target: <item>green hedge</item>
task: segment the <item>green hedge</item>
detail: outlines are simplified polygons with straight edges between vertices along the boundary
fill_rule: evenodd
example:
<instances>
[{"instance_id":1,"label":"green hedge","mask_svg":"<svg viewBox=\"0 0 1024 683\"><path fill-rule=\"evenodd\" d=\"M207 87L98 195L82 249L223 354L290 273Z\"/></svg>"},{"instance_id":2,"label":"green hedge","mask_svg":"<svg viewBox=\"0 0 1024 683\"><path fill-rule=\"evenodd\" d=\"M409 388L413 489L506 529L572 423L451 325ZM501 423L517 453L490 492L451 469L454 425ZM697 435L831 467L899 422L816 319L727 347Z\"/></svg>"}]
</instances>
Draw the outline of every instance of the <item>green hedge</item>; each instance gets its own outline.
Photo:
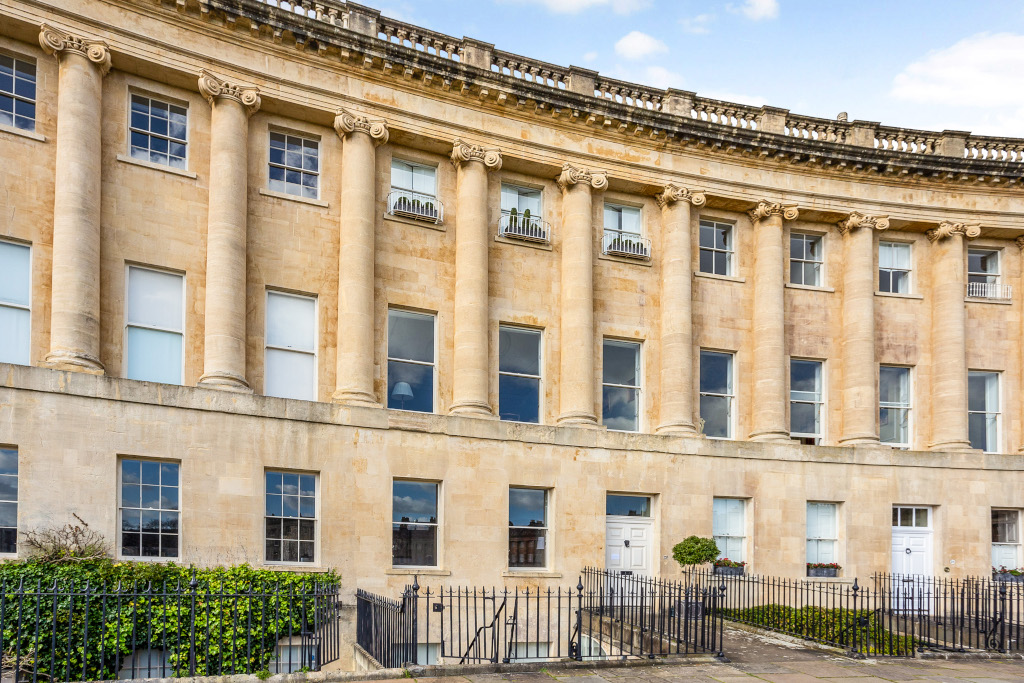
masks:
<instances>
[{"instance_id":1,"label":"green hedge","mask_svg":"<svg viewBox=\"0 0 1024 683\"><path fill-rule=\"evenodd\" d=\"M917 645L917 641L911 636L898 635L885 629L884 625L874 612L866 610L852 610L844 608L829 609L810 606L796 608L775 604L740 610L732 609L722 610L725 618L795 636L846 648L853 648L855 643L859 651L867 654L902 655L910 653Z\"/></svg>"},{"instance_id":2,"label":"green hedge","mask_svg":"<svg viewBox=\"0 0 1024 683\"><path fill-rule=\"evenodd\" d=\"M34 670L51 681L116 679L126 657L139 648L164 650L176 677L190 674L190 639L194 630L196 675L251 673L267 670L279 639L308 631L313 619L314 594L335 591L340 582L335 573L312 574L254 569L246 565L223 568L195 569L172 564L102 560L55 565L30 562L0 562L0 614L5 669L13 666L12 656L20 650L22 672Z\"/></svg>"}]
</instances>

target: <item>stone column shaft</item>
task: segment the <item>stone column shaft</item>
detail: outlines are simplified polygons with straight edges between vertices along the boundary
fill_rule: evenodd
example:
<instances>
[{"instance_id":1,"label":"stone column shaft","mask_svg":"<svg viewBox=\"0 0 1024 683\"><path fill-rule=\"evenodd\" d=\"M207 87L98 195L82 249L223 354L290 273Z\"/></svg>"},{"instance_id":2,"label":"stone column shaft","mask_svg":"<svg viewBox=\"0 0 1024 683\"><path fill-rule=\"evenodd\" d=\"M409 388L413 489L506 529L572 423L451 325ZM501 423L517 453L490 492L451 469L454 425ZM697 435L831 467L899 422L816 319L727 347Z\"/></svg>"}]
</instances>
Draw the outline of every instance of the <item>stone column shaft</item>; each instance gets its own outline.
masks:
<instances>
[{"instance_id":1,"label":"stone column shaft","mask_svg":"<svg viewBox=\"0 0 1024 683\"><path fill-rule=\"evenodd\" d=\"M344 139L342 157L342 183L340 210L339 269L336 378L335 401L356 405L379 406L374 389L375 290L374 267L375 259L376 185L375 148L388 140L388 130L384 120L371 120L340 109L335 120L335 130Z\"/></svg>"},{"instance_id":2,"label":"stone column shaft","mask_svg":"<svg viewBox=\"0 0 1024 683\"><path fill-rule=\"evenodd\" d=\"M698 435L694 420L693 389L692 258L691 205L699 206L705 203L705 196L670 184L657 198L662 208L662 244L661 267L662 271L661 304L661 372L660 424L656 431L661 434Z\"/></svg>"},{"instance_id":3,"label":"stone column shaft","mask_svg":"<svg viewBox=\"0 0 1024 683\"><path fill-rule=\"evenodd\" d=\"M100 359L100 243L102 79L110 68L110 56L105 43L81 38L43 24L41 28L40 43L44 50L56 56L59 63L52 264L50 348L45 364L60 369L102 374L104 369Z\"/></svg>"},{"instance_id":4,"label":"stone column shaft","mask_svg":"<svg viewBox=\"0 0 1024 683\"><path fill-rule=\"evenodd\" d=\"M451 157L457 168L456 268L454 314L454 361L452 414L493 417L489 401L489 378L490 374L488 328L489 231L488 226L488 171L501 169L501 153L456 140Z\"/></svg>"},{"instance_id":5,"label":"stone column shaft","mask_svg":"<svg viewBox=\"0 0 1024 683\"><path fill-rule=\"evenodd\" d=\"M199 82L200 90L212 105L206 281L204 372L198 384L211 388L239 391L250 391L245 375L246 367L246 308L247 156L248 117L258 109L260 100L257 89L222 81L203 70Z\"/></svg>"},{"instance_id":6,"label":"stone column shaft","mask_svg":"<svg viewBox=\"0 0 1024 683\"><path fill-rule=\"evenodd\" d=\"M977 237L980 233L980 226L943 222L939 227L928 231L928 238L933 242L932 313L932 385L931 408L932 438L927 448L938 451L963 450L970 449L967 399L968 371L966 357L965 258L965 239Z\"/></svg>"},{"instance_id":7,"label":"stone column shaft","mask_svg":"<svg viewBox=\"0 0 1024 683\"><path fill-rule=\"evenodd\" d=\"M563 208L561 256L560 391L560 412L558 423L593 427L598 422L595 414L594 351L595 337L593 291L593 203L592 190L604 190L608 184L605 174L580 169L566 163L558 180L563 193Z\"/></svg>"},{"instance_id":8,"label":"stone column shaft","mask_svg":"<svg viewBox=\"0 0 1024 683\"><path fill-rule=\"evenodd\" d=\"M873 217L855 212L838 224L847 241L843 271L842 328L841 352L843 431L838 443L847 446L878 443L878 373L875 350L875 316L874 299L876 276L873 231L887 229L888 217Z\"/></svg>"},{"instance_id":9,"label":"stone column shaft","mask_svg":"<svg viewBox=\"0 0 1024 683\"><path fill-rule=\"evenodd\" d=\"M753 361L754 384L752 396L753 405L750 438L754 441L790 441L787 419L787 367L785 347L785 260L783 220L794 220L798 214L797 208L763 201L749 212L755 225L756 241L754 284L753 335L754 340Z\"/></svg>"}]
</instances>

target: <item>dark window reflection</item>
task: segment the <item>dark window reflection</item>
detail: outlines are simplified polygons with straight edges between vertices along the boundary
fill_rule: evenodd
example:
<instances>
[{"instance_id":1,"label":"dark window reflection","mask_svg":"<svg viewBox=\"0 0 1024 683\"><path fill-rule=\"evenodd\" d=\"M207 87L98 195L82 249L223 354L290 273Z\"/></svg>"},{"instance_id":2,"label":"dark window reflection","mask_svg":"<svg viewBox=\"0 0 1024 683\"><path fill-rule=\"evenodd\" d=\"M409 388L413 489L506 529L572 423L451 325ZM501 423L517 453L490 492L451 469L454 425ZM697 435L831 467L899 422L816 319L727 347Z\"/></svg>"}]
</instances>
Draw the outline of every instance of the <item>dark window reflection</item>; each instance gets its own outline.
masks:
<instances>
[{"instance_id":1,"label":"dark window reflection","mask_svg":"<svg viewBox=\"0 0 1024 683\"><path fill-rule=\"evenodd\" d=\"M424 412L433 412L434 379L434 316L390 309L388 327L388 408Z\"/></svg>"},{"instance_id":2,"label":"dark window reflection","mask_svg":"<svg viewBox=\"0 0 1024 683\"><path fill-rule=\"evenodd\" d=\"M646 496L636 496L608 494L606 498L606 514L614 516L650 517L650 498Z\"/></svg>"},{"instance_id":3,"label":"dark window reflection","mask_svg":"<svg viewBox=\"0 0 1024 683\"><path fill-rule=\"evenodd\" d=\"M392 509L393 530L392 535L393 566L437 566L438 484L429 482L405 481L395 480L393 484Z\"/></svg>"},{"instance_id":4,"label":"dark window reflection","mask_svg":"<svg viewBox=\"0 0 1024 683\"><path fill-rule=\"evenodd\" d=\"M121 555L127 557L146 557L177 558L179 554L179 465L175 463L133 460L121 460Z\"/></svg>"},{"instance_id":5,"label":"dark window reflection","mask_svg":"<svg viewBox=\"0 0 1024 683\"><path fill-rule=\"evenodd\" d=\"M539 489L509 488L509 567L546 567L547 532L547 491Z\"/></svg>"},{"instance_id":6,"label":"dark window reflection","mask_svg":"<svg viewBox=\"0 0 1024 683\"><path fill-rule=\"evenodd\" d=\"M541 335L540 331L502 326L499 332L499 415L502 420L539 423L540 403L540 345Z\"/></svg>"},{"instance_id":7,"label":"dark window reflection","mask_svg":"<svg viewBox=\"0 0 1024 683\"><path fill-rule=\"evenodd\" d=\"M316 475L269 471L265 475L265 544L266 562L314 562L316 538Z\"/></svg>"}]
</instances>

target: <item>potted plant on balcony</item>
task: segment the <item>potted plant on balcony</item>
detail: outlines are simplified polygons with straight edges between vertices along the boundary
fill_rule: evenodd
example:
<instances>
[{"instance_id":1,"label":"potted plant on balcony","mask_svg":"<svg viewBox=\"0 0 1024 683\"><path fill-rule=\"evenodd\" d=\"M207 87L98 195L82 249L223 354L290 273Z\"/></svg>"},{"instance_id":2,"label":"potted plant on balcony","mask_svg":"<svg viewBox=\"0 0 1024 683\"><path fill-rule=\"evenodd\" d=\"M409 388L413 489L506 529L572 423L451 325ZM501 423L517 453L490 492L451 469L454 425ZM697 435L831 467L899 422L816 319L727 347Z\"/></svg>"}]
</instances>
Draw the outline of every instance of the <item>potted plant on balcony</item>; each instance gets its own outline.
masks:
<instances>
[{"instance_id":1,"label":"potted plant on balcony","mask_svg":"<svg viewBox=\"0 0 1024 683\"><path fill-rule=\"evenodd\" d=\"M713 570L716 575L731 576L743 576L746 562L729 560L731 559L724 557L715 560L713 563Z\"/></svg>"},{"instance_id":2,"label":"potted plant on balcony","mask_svg":"<svg viewBox=\"0 0 1024 683\"><path fill-rule=\"evenodd\" d=\"M836 563L807 563L807 576L814 578L833 578L837 577L841 566Z\"/></svg>"},{"instance_id":3,"label":"potted plant on balcony","mask_svg":"<svg viewBox=\"0 0 1024 683\"><path fill-rule=\"evenodd\" d=\"M1024 583L1024 568L1010 569L1004 566L1000 566L998 569L993 566L993 573L995 581L1008 582L1017 582Z\"/></svg>"}]
</instances>

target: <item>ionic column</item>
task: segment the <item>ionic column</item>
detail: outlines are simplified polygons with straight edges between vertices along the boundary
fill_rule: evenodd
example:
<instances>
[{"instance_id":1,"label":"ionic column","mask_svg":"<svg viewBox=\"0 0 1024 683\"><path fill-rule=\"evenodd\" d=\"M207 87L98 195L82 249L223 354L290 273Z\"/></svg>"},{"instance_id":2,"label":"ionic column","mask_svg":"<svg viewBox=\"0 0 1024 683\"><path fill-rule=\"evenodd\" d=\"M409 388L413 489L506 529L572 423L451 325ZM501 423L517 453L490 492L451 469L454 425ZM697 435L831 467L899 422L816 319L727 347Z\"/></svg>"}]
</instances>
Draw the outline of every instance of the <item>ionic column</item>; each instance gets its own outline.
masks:
<instances>
[{"instance_id":1,"label":"ionic column","mask_svg":"<svg viewBox=\"0 0 1024 683\"><path fill-rule=\"evenodd\" d=\"M45 51L56 56L59 66L53 231L50 345L45 364L60 369L102 374L104 369L99 357L100 273L101 132L102 80L112 64L105 42L86 39L43 24L38 40Z\"/></svg>"},{"instance_id":2,"label":"ionic column","mask_svg":"<svg viewBox=\"0 0 1024 683\"><path fill-rule=\"evenodd\" d=\"M670 184L656 198L662 210L661 295L661 392L659 433L694 436L698 434L694 420L693 392L692 273L691 206L701 206L707 201L704 194Z\"/></svg>"},{"instance_id":3,"label":"ionic column","mask_svg":"<svg viewBox=\"0 0 1024 683\"><path fill-rule=\"evenodd\" d=\"M755 266L754 271L753 336L754 341L753 362L754 384L752 399L752 430L749 437L751 441L790 441L789 430L786 418L788 401L787 392L787 368L785 348L785 305L784 301L785 267L783 221L797 219L798 207L762 201L748 213L754 223L756 238Z\"/></svg>"},{"instance_id":4,"label":"ionic column","mask_svg":"<svg viewBox=\"0 0 1024 683\"><path fill-rule=\"evenodd\" d=\"M875 321L874 296L876 285L875 253L873 231L888 229L889 223L887 216L870 216L855 211L838 223L839 231L844 235L846 246L843 270L842 327L841 357L842 377L842 421L843 429L839 444L846 446L877 444L879 440L877 424L878 408L877 380L878 376L875 352Z\"/></svg>"},{"instance_id":5,"label":"ionic column","mask_svg":"<svg viewBox=\"0 0 1024 683\"><path fill-rule=\"evenodd\" d=\"M385 120L362 117L342 109L338 111L334 124L337 134L344 140L341 163L342 183L340 210L338 321L335 402L379 407L374 388L374 350L375 328L374 303L375 220L376 146L387 142L389 134Z\"/></svg>"},{"instance_id":6,"label":"ionic column","mask_svg":"<svg viewBox=\"0 0 1024 683\"><path fill-rule=\"evenodd\" d=\"M598 422L595 414L594 353L595 336L593 294L593 203L592 190L603 191L609 185L605 173L577 168L566 162L558 179L558 184L563 194L561 273L560 413L557 424L567 425L595 426Z\"/></svg>"},{"instance_id":7,"label":"ionic column","mask_svg":"<svg viewBox=\"0 0 1024 683\"><path fill-rule=\"evenodd\" d=\"M1024 253L1024 236L1018 236L1015 241L1020 251ZM1021 443L1023 444L1019 447L1018 452L1024 453L1024 442ZM1024 332L1021 333L1024 334Z\"/></svg>"},{"instance_id":8,"label":"ionic column","mask_svg":"<svg viewBox=\"0 0 1024 683\"><path fill-rule=\"evenodd\" d=\"M199 381L204 387L246 392L251 391L245 378L246 354L246 246L247 211L247 147L248 117L260 107L259 89L222 80L203 70L200 75L199 89L212 106L206 279L204 372Z\"/></svg>"},{"instance_id":9,"label":"ionic column","mask_svg":"<svg viewBox=\"0 0 1024 683\"><path fill-rule=\"evenodd\" d=\"M449 413L484 417L494 416L489 403L488 284L488 171L501 169L500 151L469 144L456 138L450 159L457 169L456 274L454 312L454 355L453 400Z\"/></svg>"},{"instance_id":10,"label":"ionic column","mask_svg":"<svg viewBox=\"0 0 1024 683\"><path fill-rule=\"evenodd\" d=\"M932 304L932 387L931 406L932 438L928 449L937 451L970 450L967 397L968 373L966 357L965 260L965 239L972 239L980 235L980 226L961 223L944 222L927 232L928 239L933 243L933 271L931 292Z\"/></svg>"}]
</instances>

